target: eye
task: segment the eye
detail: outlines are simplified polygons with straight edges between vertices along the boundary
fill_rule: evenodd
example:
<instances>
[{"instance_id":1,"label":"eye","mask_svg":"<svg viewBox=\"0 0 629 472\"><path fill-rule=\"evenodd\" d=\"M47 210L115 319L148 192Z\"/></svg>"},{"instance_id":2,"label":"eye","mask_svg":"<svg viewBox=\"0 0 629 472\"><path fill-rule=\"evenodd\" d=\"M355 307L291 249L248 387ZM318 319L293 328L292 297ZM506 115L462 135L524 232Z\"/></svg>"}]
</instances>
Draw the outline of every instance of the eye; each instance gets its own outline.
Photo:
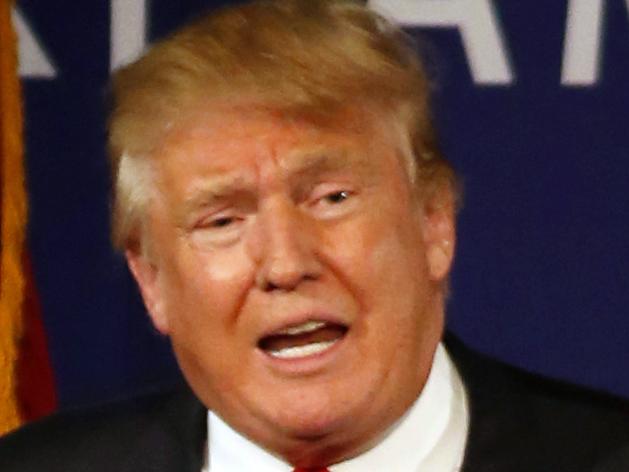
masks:
<instances>
[{"instance_id":1,"label":"eye","mask_svg":"<svg viewBox=\"0 0 629 472\"><path fill-rule=\"evenodd\" d=\"M200 221L195 228L204 230L209 231L221 232L230 230L238 226L243 220L243 218L237 215L216 215L205 219Z\"/></svg>"},{"instance_id":2,"label":"eye","mask_svg":"<svg viewBox=\"0 0 629 472\"><path fill-rule=\"evenodd\" d=\"M342 190L340 191L336 191L328 194L323 197L323 199L330 203L335 204L341 203L345 201L350 198L351 194L348 190Z\"/></svg>"},{"instance_id":3,"label":"eye","mask_svg":"<svg viewBox=\"0 0 629 472\"><path fill-rule=\"evenodd\" d=\"M224 217L220 217L210 220L206 225L207 227L216 228L223 228L228 226L236 222L236 218L235 217L223 216Z\"/></svg>"},{"instance_id":4,"label":"eye","mask_svg":"<svg viewBox=\"0 0 629 472\"><path fill-rule=\"evenodd\" d=\"M309 204L310 211L318 218L325 219L335 219L343 216L353 211L356 207L358 200L354 197L358 196L353 189L349 189L344 185L332 184L334 185L321 185L313 191Z\"/></svg>"},{"instance_id":5,"label":"eye","mask_svg":"<svg viewBox=\"0 0 629 472\"><path fill-rule=\"evenodd\" d=\"M205 218L199 220L194 226L191 233L194 241L200 246L215 247L225 246L234 243L239 239L244 227L246 216L238 213L223 212L213 215L209 215Z\"/></svg>"}]
</instances>

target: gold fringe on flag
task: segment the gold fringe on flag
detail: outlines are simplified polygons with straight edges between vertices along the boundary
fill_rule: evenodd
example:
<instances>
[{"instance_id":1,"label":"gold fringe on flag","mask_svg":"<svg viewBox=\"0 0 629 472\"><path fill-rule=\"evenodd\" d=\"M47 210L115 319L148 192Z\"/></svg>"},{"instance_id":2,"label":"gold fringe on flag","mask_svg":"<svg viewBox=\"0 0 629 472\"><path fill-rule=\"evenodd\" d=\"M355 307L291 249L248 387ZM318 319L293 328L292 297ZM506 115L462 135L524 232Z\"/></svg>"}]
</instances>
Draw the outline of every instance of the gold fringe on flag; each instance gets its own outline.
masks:
<instances>
[{"instance_id":1,"label":"gold fringe on flag","mask_svg":"<svg viewBox=\"0 0 629 472\"><path fill-rule=\"evenodd\" d=\"M12 0L0 0L0 182L1 186L0 205L0 383L0 434L16 428L21 422L16 391L16 365L18 354L18 343L22 328L21 322L24 291L24 278L22 260L24 246L26 215L27 209L24 178L22 133L23 129L21 93L17 70L17 39L11 20Z\"/></svg>"}]
</instances>

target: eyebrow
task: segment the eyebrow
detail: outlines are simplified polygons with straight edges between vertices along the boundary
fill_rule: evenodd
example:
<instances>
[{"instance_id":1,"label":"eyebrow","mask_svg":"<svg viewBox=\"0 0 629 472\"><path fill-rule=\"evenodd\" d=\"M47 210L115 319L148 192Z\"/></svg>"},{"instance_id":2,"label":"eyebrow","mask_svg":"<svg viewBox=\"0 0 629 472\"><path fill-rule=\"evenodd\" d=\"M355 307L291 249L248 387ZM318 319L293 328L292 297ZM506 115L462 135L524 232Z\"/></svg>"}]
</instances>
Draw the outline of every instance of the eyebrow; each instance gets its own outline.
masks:
<instances>
[{"instance_id":1,"label":"eyebrow","mask_svg":"<svg viewBox=\"0 0 629 472\"><path fill-rule=\"evenodd\" d=\"M184 214L202 207L209 206L223 199L232 195L245 192L252 185L243 176L236 173L215 175L204 179L195 185L188 193L184 200L183 207Z\"/></svg>"},{"instance_id":2,"label":"eyebrow","mask_svg":"<svg viewBox=\"0 0 629 472\"><path fill-rule=\"evenodd\" d=\"M371 167L368 162L354 154L342 149L326 149L320 149L310 150L305 152L301 151L286 158L282 164L282 167L289 179L292 177L306 177L323 173L349 169L353 172L358 175L371 173Z\"/></svg>"},{"instance_id":3,"label":"eyebrow","mask_svg":"<svg viewBox=\"0 0 629 472\"><path fill-rule=\"evenodd\" d=\"M354 154L342 149L321 148L304 151L300 150L283 158L280 165L288 180L298 180L350 168L355 175L370 175L374 173L373 166L367 165L365 161ZM254 184L250 179L236 171L230 173L213 175L198 182L188 193L184 200L181 210L180 216L183 217L192 213L201 208L208 207L238 194L249 195Z\"/></svg>"}]
</instances>

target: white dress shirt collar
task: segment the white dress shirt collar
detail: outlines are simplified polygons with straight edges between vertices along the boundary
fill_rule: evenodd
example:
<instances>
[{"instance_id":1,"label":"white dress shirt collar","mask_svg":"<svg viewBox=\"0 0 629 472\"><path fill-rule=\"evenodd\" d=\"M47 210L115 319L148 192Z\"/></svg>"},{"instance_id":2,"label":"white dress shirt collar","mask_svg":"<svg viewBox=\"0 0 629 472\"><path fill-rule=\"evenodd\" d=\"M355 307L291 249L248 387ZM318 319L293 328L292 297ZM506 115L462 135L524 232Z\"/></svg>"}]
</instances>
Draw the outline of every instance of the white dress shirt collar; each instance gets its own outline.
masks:
<instances>
[{"instance_id":1,"label":"white dress shirt collar","mask_svg":"<svg viewBox=\"0 0 629 472\"><path fill-rule=\"evenodd\" d=\"M408 411L393 426L375 447L355 458L328 467L331 472L363 472L367 470L384 470L392 472L449 472L459 470L463 459L468 427L467 401L462 381L444 348L439 344L435 354L432 368L422 393ZM234 430L213 413L208 412L208 453L203 472L233 472L253 470L260 472L289 472L293 470L291 466L269 453Z\"/></svg>"}]
</instances>

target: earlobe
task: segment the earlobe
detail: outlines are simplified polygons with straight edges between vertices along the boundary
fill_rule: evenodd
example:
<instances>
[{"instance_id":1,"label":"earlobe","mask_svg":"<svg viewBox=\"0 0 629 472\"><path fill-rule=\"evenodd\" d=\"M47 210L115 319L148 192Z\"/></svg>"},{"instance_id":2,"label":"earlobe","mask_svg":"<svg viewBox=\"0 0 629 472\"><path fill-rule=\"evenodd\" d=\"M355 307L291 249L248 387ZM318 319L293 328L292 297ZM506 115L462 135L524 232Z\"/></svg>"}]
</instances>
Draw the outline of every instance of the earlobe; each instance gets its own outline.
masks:
<instances>
[{"instance_id":1,"label":"earlobe","mask_svg":"<svg viewBox=\"0 0 629 472\"><path fill-rule=\"evenodd\" d=\"M451 250L449 241L444 240L440 243L431 245L428 249L428 253L427 255L430 275L433 280L438 281L445 279L450 269L453 257L452 258L453 253Z\"/></svg>"},{"instance_id":2,"label":"earlobe","mask_svg":"<svg viewBox=\"0 0 629 472\"><path fill-rule=\"evenodd\" d=\"M131 249L124 251L128 266L139 287L143 300L153 324L158 331L165 335L169 334L169 327L168 318L163 307L161 289L159 281L159 270L152 261L150 261L146 255L137 250Z\"/></svg>"},{"instance_id":3,"label":"earlobe","mask_svg":"<svg viewBox=\"0 0 629 472\"><path fill-rule=\"evenodd\" d=\"M455 238L455 213L453 196L449 190L442 190L437 192L431 200L425 205L424 222L424 238L426 250L426 258L431 279L438 282L444 280L447 276L450 270L454 256Z\"/></svg>"}]
</instances>

